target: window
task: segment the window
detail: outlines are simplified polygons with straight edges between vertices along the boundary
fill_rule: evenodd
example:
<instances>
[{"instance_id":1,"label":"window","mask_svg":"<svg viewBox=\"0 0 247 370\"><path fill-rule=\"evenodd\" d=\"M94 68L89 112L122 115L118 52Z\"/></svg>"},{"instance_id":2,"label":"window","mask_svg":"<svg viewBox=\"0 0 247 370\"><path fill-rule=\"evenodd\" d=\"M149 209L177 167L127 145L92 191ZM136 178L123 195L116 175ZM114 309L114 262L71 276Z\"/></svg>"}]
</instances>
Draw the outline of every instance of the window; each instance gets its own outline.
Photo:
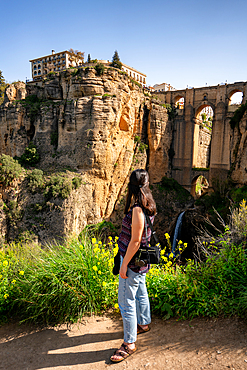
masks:
<instances>
[{"instance_id":1,"label":"window","mask_svg":"<svg viewBox=\"0 0 247 370\"><path fill-rule=\"evenodd\" d=\"M40 69L38 72L38 75L42 74L41 73Z\"/></svg>"},{"instance_id":2,"label":"window","mask_svg":"<svg viewBox=\"0 0 247 370\"><path fill-rule=\"evenodd\" d=\"M34 75L37 75L37 71L36 72L35 70Z\"/></svg>"},{"instance_id":3,"label":"window","mask_svg":"<svg viewBox=\"0 0 247 370\"><path fill-rule=\"evenodd\" d=\"M42 68L40 67L42 66L38 65L38 69Z\"/></svg>"},{"instance_id":4,"label":"window","mask_svg":"<svg viewBox=\"0 0 247 370\"><path fill-rule=\"evenodd\" d=\"M37 66L34 66L34 70L38 69L37 68Z\"/></svg>"}]
</instances>

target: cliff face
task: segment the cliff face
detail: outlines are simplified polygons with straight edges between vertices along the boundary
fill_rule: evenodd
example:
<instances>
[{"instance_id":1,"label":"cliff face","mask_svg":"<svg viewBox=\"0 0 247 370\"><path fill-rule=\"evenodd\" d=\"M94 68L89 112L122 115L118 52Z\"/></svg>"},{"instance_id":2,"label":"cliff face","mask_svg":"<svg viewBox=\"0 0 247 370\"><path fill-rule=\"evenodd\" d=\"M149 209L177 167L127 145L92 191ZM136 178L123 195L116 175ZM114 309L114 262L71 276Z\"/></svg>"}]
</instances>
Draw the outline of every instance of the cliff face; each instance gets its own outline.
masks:
<instances>
[{"instance_id":1,"label":"cliff face","mask_svg":"<svg viewBox=\"0 0 247 370\"><path fill-rule=\"evenodd\" d=\"M239 124L234 129L232 133L231 140L231 146L230 148L231 152L232 164L231 171L232 169L231 177L234 182L242 185L246 184L247 180L247 115L246 111L244 115Z\"/></svg>"},{"instance_id":2,"label":"cliff face","mask_svg":"<svg viewBox=\"0 0 247 370\"><path fill-rule=\"evenodd\" d=\"M43 82L43 86L15 84L10 86L5 92L5 103L0 109L0 152L13 156L20 156L30 141L34 142L41 157L40 168L53 171L69 168L80 174L83 183L78 190L74 190L67 200L54 200L55 208L49 210L50 218L45 231L36 230L39 238L54 235L54 230L59 230L58 234L63 235L73 232L79 233L87 223L95 223L111 216L117 201L124 190L128 176L133 168L148 167L151 183L160 181L162 177L168 174L168 152L171 141L171 136L166 109L142 93L142 89L130 80L128 76L113 69L107 69L100 77L94 68L89 68L63 72L58 76L52 76ZM30 195L25 205L39 201L34 198L42 195ZM25 211L22 220L26 218Z\"/></svg>"}]
</instances>

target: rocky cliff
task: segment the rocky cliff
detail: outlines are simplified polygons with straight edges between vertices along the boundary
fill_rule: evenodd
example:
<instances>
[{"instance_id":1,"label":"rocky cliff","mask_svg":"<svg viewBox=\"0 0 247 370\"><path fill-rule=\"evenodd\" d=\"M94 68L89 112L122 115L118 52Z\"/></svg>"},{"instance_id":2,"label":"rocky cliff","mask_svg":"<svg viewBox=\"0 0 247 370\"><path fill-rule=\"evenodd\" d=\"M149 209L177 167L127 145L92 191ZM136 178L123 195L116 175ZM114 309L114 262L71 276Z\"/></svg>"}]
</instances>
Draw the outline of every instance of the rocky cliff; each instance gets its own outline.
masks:
<instances>
[{"instance_id":1,"label":"rocky cliff","mask_svg":"<svg viewBox=\"0 0 247 370\"><path fill-rule=\"evenodd\" d=\"M123 195L129 174L133 168L147 167L151 183L160 181L162 177L169 173L168 151L171 143L171 130L166 110L159 102L154 100L123 72L108 67L100 76L95 68L66 70L58 75L51 75L42 82L42 86L19 83L9 86L6 91L4 103L0 108L0 152L13 156L21 156L31 140L35 144L41 159L38 166L48 175L54 171L67 171L69 177L72 170L83 180L81 186L72 192L67 199L52 199L47 203L42 193L32 194L23 190L17 193L18 203L22 205L22 217L16 225L16 229L32 229L41 240L71 233L79 233L86 224L98 222L111 216L117 202ZM40 209L37 221L30 225L30 209ZM19 181L19 187L24 189L25 179ZM44 206L35 208L36 203ZM7 203L9 196L5 196Z\"/></svg>"}]
</instances>

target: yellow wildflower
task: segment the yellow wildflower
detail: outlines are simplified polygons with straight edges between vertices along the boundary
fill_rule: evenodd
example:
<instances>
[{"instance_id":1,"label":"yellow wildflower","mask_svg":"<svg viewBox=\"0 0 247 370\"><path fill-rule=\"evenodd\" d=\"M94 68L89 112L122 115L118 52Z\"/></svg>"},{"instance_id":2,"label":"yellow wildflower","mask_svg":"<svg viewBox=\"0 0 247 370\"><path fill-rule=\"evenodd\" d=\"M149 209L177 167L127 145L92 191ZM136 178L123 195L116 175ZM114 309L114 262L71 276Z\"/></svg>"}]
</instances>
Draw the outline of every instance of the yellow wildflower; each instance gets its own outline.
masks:
<instances>
[{"instance_id":1,"label":"yellow wildflower","mask_svg":"<svg viewBox=\"0 0 247 370\"><path fill-rule=\"evenodd\" d=\"M188 243L184 243L184 247L187 248Z\"/></svg>"},{"instance_id":2,"label":"yellow wildflower","mask_svg":"<svg viewBox=\"0 0 247 370\"><path fill-rule=\"evenodd\" d=\"M19 275L24 275L24 271L20 270L22 271L19 271Z\"/></svg>"},{"instance_id":3,"label":"yellow wildflower","mask_svg":"<svg viewBox=\"0 0 247 370\"><path fill-rule=\"evenodd\" d=\"M98 267L97 266L93 266L93 270L96 271L98 270Z\"/></svg>"},{"instance_id":4,"label":"yellow wildflower","mask_svg":"<svg viewBox=\"0 0 247 370\"><path fill-rule=\"evenodd\" d=\"M167 267L169 267L173 264L172 263L170 260L167 264Z\"/></svg>"},{"instance_id":5,"label":"yellow wildflower","mask_svg":"<svg viewBox=\"0 0 247 370\"><path fill-rule=\"evenodd\" d=\"M102 273L99 269L98 274L100 275Z\"/></svg>"},{"instance_id":6,"label":"yellow wildflower","mask_svg":"<svg viewBox=\"0 0 247 370\"><path fill-rule=\"evenodd\" d=\"M165 254L165 250L163 248L160 253L161 255L161 256Z\"/></svg>"},{"instance_id":7,"label":"yellow wildflower","mask_svg":"<svg viewBox=\"0 0 247 370\"><path fill-rule=\"evenodd\" d=\"M114 306L115 309L118 309L119 307L118 303L115 303Z\"/></svg>"},{"instance_id":8,"label":"yellow wildflower","mask_svg":"<svg viewBox=\"0 0 247 370\"><path fill-rule=\"evenodd\" d=\"M120 238L118 236L115 236L115 241L116 241Z\"/></svg>"},{"instance_id":9,"label":"yellow wildflower","mask_svg":"<svg viewBox=\"0 0 247 370\"><path fill-rule=\"evenodd\" d=\"M180 239L178 243L180 246L180 244L184 244L183 243Z\"/></svg>"},{"instance_id":10,"label":"yellow wildflower","mask_svg":"<svg viewBox=\"0 0 247 370\"><path fill-rule=\"evenodd\" d=\"M166 262L168 261L167 257L163 256L161 257L165 263Z\"/></svg>"},{"instance_id":11,"label":"yellow wildflower","mask_svg":"<svg viewBox=\"0 0 247 370\"><path fill-rule=\"evenodd\" d=\"M14 280L13 278L12 284L15 284L16 282L15 278Z\"/></svg>"},{"instance_id":12,"label":"yellow wildflower","mask_svg":"<svg viewBox=\"0 0 247 370\"><path fill-rule=\"evenodd\" d=\"M97 243L100 245L103 243L100 241Z\"/></svg>"},{"instance_id":13,"label":"yellow wildflower","mask_svg":"<svg viewBox=\"0 0 247 370\"><path fill-rule=\"evenodd\" d=\"M6 260L3 261L3 266L6 267L8 266L8 261Z\"/></svg>"},{"instance_id":14,"label":"yellow wildflower","mask_svg":"<svg viewBox=\"0 0 247 370\"><path fill-rule=\"evenodd\" d=\"M104 288L107 284L104 280L102 284L103 286Z\"/></svg>"},{"instance_id":15,"label":"yellow wildflower","mask_svg":"<svg viewBox=\"0 0 247 370\"><path fill-rule=\"evenodd\" d=\"M169 258L173 258L174 256L174 254L172 253L170 253Z\"/></svg>"},{"instance_id":16,"label":"yellow wildflower","mask_svg":"<svg viewBox=\"0 0 247 370\"><path fill-rule=\"evenodd\" d=\"M2 277L4 276L0 275L0 279L2 279Z\"/></svg>"},{"instance_id":17,"label":"yellow wildflower","mask_svg":"<svg viewBox=\"0 0 247 370\"><path fill-rule=\"evenodd\" d=\"M94 274L93 279L95 279L96 278Z\"/></svg>"},{"instance_id":18,"label":"yellow wildflower","mask_svg":"<svg viewBox=\"0 0 247 370\"><path fill-rule=\"evenodd\" d=\"M92 238L92 242L94 245L97 241L96 238Z\"/></svg>"},{"instance_id":19,"label":"yellow wildflower","mask_svg":"<svg viewBox=\"0 0 247 370\"><path fill-rule=\"evenodd\" d=\"M111 242L112 238L110 235L108 238Z\"/></svg>"},{"instance_id":20,"label":"yellow wildflower","mask_svg":"<svg viewBox=\"0 0 247 370\"><path fill-rule=\"evenodd\" d=\"M4 299L7 299L9 296L10 295L6 293L5 295L4 293Z\"/></svg>"},{"instance_id":21,"label":"yellow wildflower","mask_svg":"<svg viewBox=\"0 0 247 370\"><path fill-rule=\"evenodd\" d=\"M170 237L168 233L165 233L165 235L166 239L170 239Z\"/></svg>"}]
</instances>

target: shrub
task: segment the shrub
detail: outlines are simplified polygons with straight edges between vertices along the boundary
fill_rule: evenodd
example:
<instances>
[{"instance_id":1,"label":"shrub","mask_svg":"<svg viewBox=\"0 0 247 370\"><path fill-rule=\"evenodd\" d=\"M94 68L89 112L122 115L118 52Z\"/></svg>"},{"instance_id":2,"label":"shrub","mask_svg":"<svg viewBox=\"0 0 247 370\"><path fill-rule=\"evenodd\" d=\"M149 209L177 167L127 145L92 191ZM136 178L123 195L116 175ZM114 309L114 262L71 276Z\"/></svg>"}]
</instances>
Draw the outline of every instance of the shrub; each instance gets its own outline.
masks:
<instances>
[{"instance_id":1,"label":"shrub","mask_svg":"<svg viewBox=\"0 0 247 370\"><path fill-rule=\"evenodd\" d=\"M103 75L105 70L105 66L101 63L97 63L99 64L95 64L97 65L94 67L96 71L98 76L99 76Z\"/></svg>"},{"instance_id":2,"label":"shrub","mask_svg":"<svg viewBox=\"0 0 247 370\"><path fill-rule=\"evenodd\" d=\"M38 169L34 169L28 176L29 184L29 186L32 192L33 192L37 189L41 189L44 187L45 181L44 177L43 176L43 171Z\"/></svg>"},{"instance_id":3,"label":"shrub","mask_svg":"<svg viewBox=\"0 0 247 370\"><path fill-rule=\"evenodd\" d=\"M82 179L78 177L74 177L72 180L72 184L74 189L78 189L80 186L82 182Z\"/></svg>"},{"instance_id":4,"label":"shrub","mask_svg":"<svg viewBox=\"0 0 247 370\"><path fill-rule=\"evenodd\" d=\"M0 182L1 182L6 186L10 185L14 179L18 179L20 176L23 170L21 166L18 162L18 161L7 155L3 154L0 157Z\"/></svg>"},{"instance_id":5,"label":"shrub","mask_svg":"<svg viewBox=\"0 0 247 370\"><path fill-rule=\"evenodd\" d=\"M46 188L45 189L44 194L47 198L54 197L62 197L63 199L67 198L70 194L72 190L72 181L63 177L60 175L53 175L50 179L50 181L46 184Z\"/></svg>"},{"instance_id":6,"label":"shrub","mask_svg":"<svg viewBox=\"0 0 247 370\"><path fill-rule=\"evenodd\" d=\"M20 158L19 161L22 165L26 165L33 166L39 162L40 158L39 154L38 154L36 146L31 142L30 142L28 146L25 150L25 151Z\"/></svg>"},{"instance_id":7,"label":"shrub","mask_svg":"<svg viewBox=\"0 0 247 370\"><path fill-rule=\"evenodd\" d=\"M117 291L118 279L112 274L113 258L117 251L113 240L104 245L97 242L95 238L91 239L86 235L81 241L73 240L66 244L43 249L36 245L23 245L22 249L26 251L25 256L18 255L18 245L13 245L5 250L3 260L7 260L5 255L13 252L15 261L19 260L18 265L8 263L9 270L4 272L4 277L8 274L4 288L0 288L4 292L0 297L0 312L7 312L11 315L17 314L19 319L26 321L42 322L44 323L75 322L85 314L99 313L117 303ZM0 259L0 272L4 267ZM14 284L10 282L14 280Z\"/></svg>"},{"instance_id":8,"label":"shrub","mask_svg":"<svg viewBox=\"0 0 247 370\"><path fill-rule=\"evenodd\" d=\"M16 225L16 222L21 220L23 214L21 209L18 205L17 201L11 200L13 201L9 201L9 202L6 208L5 207L5 212L7 216L8 220L8 221L12 226Z\"/></svg>"}]
</instances>

